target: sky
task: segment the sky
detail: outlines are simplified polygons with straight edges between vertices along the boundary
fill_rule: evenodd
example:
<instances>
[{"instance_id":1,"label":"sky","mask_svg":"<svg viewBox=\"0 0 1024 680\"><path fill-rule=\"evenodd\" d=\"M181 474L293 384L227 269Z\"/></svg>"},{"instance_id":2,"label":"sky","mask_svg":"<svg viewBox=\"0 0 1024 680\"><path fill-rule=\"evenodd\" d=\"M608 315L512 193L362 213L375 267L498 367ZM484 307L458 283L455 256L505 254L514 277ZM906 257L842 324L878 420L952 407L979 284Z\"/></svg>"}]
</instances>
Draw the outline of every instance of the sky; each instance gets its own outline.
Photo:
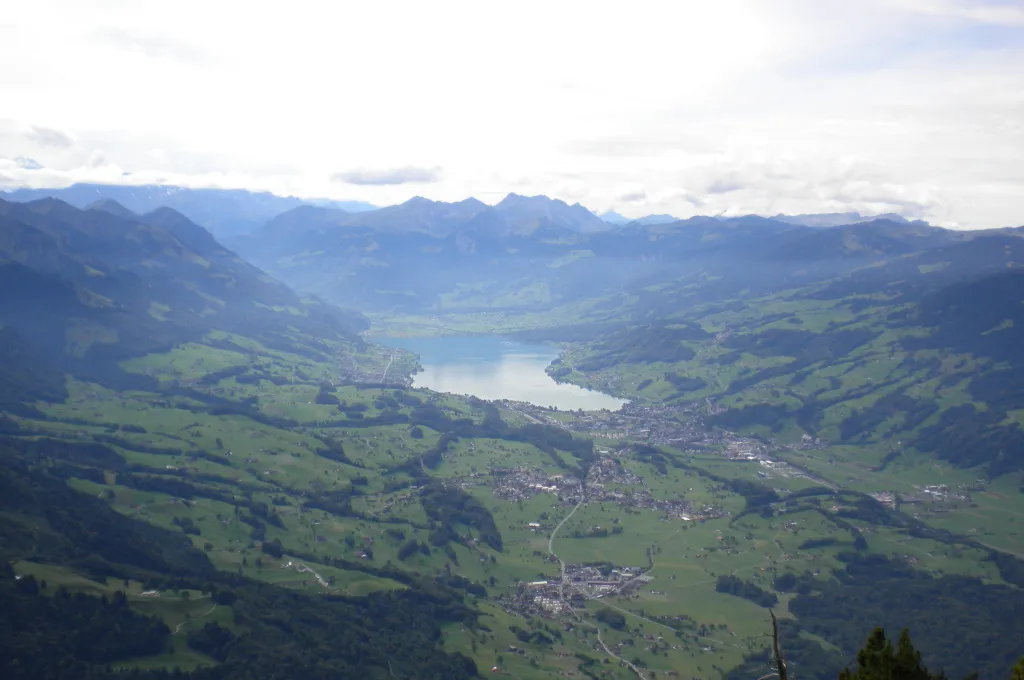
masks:
<instances>
[{"instance_id":1,"label":"sky","mask_svg":"<svg viewBox=\"0 0 1024 680\"><path fill-rule=\"evenodd\" d=\"M417 195L447 202L473 196L492 204L508 193L549 196L627 215L764 214L858 211L866 214L892 212L946 226L975 228L1024 225L1024 0L789 0L643 1L389 2L69 0L34 0L5 6L0 54L0 187L46 187L88 182L242 188L300 196L397 203Z\"/></svg>"}]
</instances>

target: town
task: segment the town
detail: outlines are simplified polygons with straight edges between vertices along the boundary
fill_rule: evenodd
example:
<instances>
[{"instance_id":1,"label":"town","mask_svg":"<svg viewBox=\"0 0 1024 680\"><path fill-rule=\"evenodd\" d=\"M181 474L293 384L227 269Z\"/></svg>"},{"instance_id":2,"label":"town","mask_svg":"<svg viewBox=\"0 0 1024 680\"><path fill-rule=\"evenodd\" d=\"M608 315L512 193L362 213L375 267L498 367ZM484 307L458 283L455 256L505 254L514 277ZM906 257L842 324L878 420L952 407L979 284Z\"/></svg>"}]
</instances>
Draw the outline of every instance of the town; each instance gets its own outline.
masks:
<instances>
[{"instance_id":1,"label":"town","mask_svg":"<svg viewBox=\"0 0 1024 680\"><path fill-rule=\"evenodd\" d=\"M578 478L568 475L550 475L537 468L520 467L511 469L499 467L491 468L492 486L495 497L509 501L525 500L541 493L550 493L555 495L561 505L574 505L581 502L610 502L626 508L656 511L667 517L686 521L711 519L728 516L721 507L706 504L698 507L686 499L655 499L640 477L627 469L614 457L608 456L591 465L584 484Z\"/></svg>"},{"instance_id":2,"label":"town","mask_svg":"<svg viewBox=\"0 0 1024 680\"><path fill-rule=\"evenodd\" d=\"M507 611L526 616L539 616L550 618L583 606L586 599L599 599L610 596L628 597L636 594L638 590L650 582L651 578L645 575L646 568L635 566L616 566L610 563L594 564L566 564L564 582L561 577L515 584L511 587L513 592L498 599Z\"/></svg>"}]
</instances>

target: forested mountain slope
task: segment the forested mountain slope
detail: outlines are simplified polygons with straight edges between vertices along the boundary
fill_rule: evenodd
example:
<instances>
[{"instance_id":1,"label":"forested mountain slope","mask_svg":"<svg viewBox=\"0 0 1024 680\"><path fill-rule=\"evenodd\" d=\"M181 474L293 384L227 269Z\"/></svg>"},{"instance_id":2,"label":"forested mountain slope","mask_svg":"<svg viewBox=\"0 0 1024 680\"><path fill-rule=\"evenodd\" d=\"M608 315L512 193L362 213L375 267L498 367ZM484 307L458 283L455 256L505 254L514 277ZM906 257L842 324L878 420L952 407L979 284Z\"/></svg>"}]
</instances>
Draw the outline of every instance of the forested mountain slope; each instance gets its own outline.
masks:
<instances>
[{"instance_id":1,"label":"forested mountain slope","mask_svg":"<svg viewBox=\"0 0 1024 680\"><path fill-rule=\"evenodd\" d=\"M323 341L359 342L354 334L362 322L360 317L300 296L220 245L208 232L167 207L144 216L124 217L104 209L80 210L52 198L30 203L0 202L0 280L6 293L0 301L0 321L11 344L19 337L45 355L48 363L114 384L125 377L116 362L201 338L214 331L240 332L277 347L312 353L324 352ZM9 362L7 370L17 371L23 368Z\"/></svg>"},{"instance_id":2,"label":"forested mountain slope","mask_svg":"<svg viewBox=\"0 0 1024 680\"><path fill-rule=\"evenodd\" d=\"M708 304L687 305L700 295L664 287L642 296L632 312L633 322L579 347L572 355L572 364L555 366L552 373L565 379L588 374L590 383L617 386L620 392L656 400L685 401L713 398L725 410L712 418L724 427L753 428L769 436L821 438L833 443L890 445L894 457L908 447L969 467L985 464L993 475L1024 467L1023 403L1019 388L1024 360L1024 242L1012 231L903 255L814 285Z\"/></svg>"}]
</instances>

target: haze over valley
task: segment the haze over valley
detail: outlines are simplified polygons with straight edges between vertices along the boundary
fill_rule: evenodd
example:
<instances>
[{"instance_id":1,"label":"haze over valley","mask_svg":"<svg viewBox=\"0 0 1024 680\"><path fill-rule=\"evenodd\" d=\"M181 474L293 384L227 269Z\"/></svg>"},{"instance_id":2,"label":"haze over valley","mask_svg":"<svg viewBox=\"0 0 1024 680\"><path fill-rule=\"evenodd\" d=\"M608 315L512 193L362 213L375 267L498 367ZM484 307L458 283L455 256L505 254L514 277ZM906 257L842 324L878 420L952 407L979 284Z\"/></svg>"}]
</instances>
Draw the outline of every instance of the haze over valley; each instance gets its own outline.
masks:
<instances>
[{"instance_id":1,"label":"haze over valley","mask_svg":"<svg viewBox=\"0 0 1024 680\"><path fill-rule=\"evenodd\" d=\"M11 100L0 126L0 678L16 680L210 680L729 679L911 680L1024 678L1024 180L1020 176L1024 13L1014 2L885 1L850 8L809 3L515 5L237 5L26 5L13 10L0 83Z\"/></svg>"}]
</instances>

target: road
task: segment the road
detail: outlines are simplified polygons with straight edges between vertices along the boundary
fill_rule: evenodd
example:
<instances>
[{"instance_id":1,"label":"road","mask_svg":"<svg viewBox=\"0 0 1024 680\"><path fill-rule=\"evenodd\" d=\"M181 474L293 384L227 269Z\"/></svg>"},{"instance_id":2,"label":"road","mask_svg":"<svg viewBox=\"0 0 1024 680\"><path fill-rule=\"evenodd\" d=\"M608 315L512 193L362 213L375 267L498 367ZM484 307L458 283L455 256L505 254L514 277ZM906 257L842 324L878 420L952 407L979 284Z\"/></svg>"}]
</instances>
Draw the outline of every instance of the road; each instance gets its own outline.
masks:
<instances>
[{"instance_id":1,"label":"road","mask_svg":"<svg viewBox=\"0 0 1024 680\"><path fill-rule=\"evenodd\" d=\"M199 616L193 619L188 619L178 624L172 634L176 635L181 631L182 627L192 622L205 617L214 611L215 611L218 605L214 604L211 608Z\"/></svg>"},{"instance_id":2,"label":"road","mask_svg":"<svg viewBox=\"0 0 1024 680\"><path fill-rule=\"evenodd\" d=\"M329 589L330 585L327 581L311 568L302 563L289 561L283 568L289 568L294 567L298 573L310 573L324 589Z\"/></svg>"},{"instance_id":3,"label":"road","mask_svg":"<svg viewBox=\"0 0 1024 680\"><path fill-rule=\"evenodd\" d=\"M646 680L644 674L630 662L615 654L606 644L601 637L601 629L597 625L583 620L578 613L565 598L566 572L566 565L553 549L553 542L561 528L570 520L575 513L585 502L581 489L581 499L565 517L554 528L549 536L548 547L548 553L559 562L561 573L559 592L560 599L564 602L574 617L582 624L596 629L598 642L607 654L627 666L642 680ZM617 611L623 614L643 621L675 633L676 629L659 622L613 604L606 599L599 599L577 590L585 598L600 602L604 606ZM726 641L683 631L682 634L695 638L712 642L718 644L733 647L747 651L745 647Z\"/></svg>"},{"instance_id":4,"label":"road","mask_svg":"<svg viewBox=\"0 0 1024 680\"><path fill-rule=\"evenodd\" d=\"M382 384L386 382L387 373L392 365L395 356L394 352L390 354L388 363L385 368L380 381Z\"/></svg>"},{"instance_id":5,"label":"road","mask_svg":"<svg viewBox=\"0 0 1024 680\"><path fill-rule=\"evenodd\" d=\"M560 599L565 602L564 592L566 581L566 565L553 549L553 542L559 530L575 513L586 502L581 488L581 499L553 530L549 537L548 546L549 553L559 562L561 571L560 586ZM597 641L607 654L629 668L642 680L647 680L646 676L633 664L627 660L615 654L602 639L600 626L584 621L568 602L566 603L573 615L580 623L594 628L597 632Z\"/></svg>"},{"instance_id":6,"label":"road","mask_svg":"<svg viewBox=\"0 0 1024 680\"><path fill-rule=\"evenodd\" d=\"M560 597L564 602L564 591L566 580L566 566L564 562L553 550L553 542L558 532L561 528L575 513L586 501L581 488L581 499L573 508L552 531L551 535L549 536L548 547L549 554L559 562L561 571L560 586L559 591Z\"/></svg>"},{"instance_id":7,"label":"road","mask_svg":"<svg viewBox=\"0 0 1024 680\"><path fill-rule=\"evenodd\" d=\"M613 652L610 649L601 637L601 631L599 627L593 624L587 624L594 627L597 631L597 640L606 653L613 658L617 659L620 663L624 664L628 667L642 680L647 680L646 676L633 664L624 658L618 656Z\"/></svg>"},{"instance_id":8,"label":"road","mask_svg":"<svg viewBox=\"0 0 1024 680\"><path fill-rule=\"evenodd\" d=\"M509 407L509 410L521 416L525 419L531 422L538 424L544 425L548 424L548 423L514 407Z\"/></svg>"}]
</instances>

